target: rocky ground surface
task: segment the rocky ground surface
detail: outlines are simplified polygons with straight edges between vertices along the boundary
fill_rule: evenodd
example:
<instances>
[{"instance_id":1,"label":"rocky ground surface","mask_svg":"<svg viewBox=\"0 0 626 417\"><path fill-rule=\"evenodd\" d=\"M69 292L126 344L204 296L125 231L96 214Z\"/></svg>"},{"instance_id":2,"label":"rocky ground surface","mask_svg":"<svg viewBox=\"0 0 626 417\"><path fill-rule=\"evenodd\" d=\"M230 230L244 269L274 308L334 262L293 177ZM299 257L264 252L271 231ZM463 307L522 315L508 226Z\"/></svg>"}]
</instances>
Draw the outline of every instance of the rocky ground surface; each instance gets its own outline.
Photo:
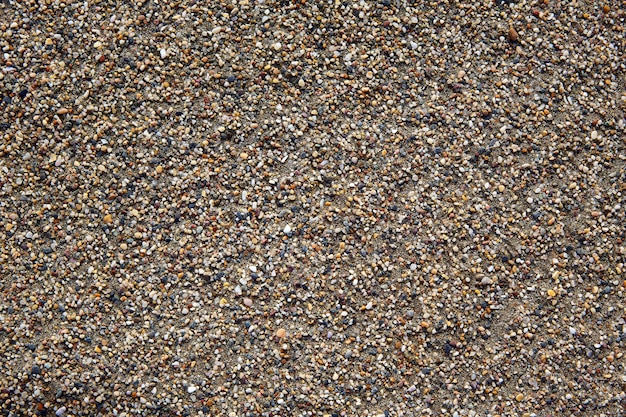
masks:
<instances>
[{"instance_id":1,"label":"rocky ground surface","mask_svg":"<svg viewBox=\"0 0 626 417\"><path fill-rule=\"evenodd\" d=\"M0 6L0 365L0 408L5 416L561 416L615 416L626 408L625 198L626 188L626 3L622 1L314 1L310 0L116 1L4 0Z\"/></svg>"}]
</instances>

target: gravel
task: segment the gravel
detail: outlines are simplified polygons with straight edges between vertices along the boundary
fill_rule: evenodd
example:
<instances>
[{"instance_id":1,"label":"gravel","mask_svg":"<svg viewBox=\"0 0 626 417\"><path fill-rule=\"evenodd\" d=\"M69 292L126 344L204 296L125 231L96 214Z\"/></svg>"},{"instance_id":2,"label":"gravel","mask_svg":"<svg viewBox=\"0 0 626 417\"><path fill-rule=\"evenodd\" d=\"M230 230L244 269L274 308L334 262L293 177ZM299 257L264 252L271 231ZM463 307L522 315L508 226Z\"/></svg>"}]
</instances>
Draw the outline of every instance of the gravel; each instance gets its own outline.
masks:
<instances>
[{"instance_id":1,"label":"gravel","mask_svg":"<svg viewBox=\"0 0 626 417\"><path fill-rule=\"evenodd\" d=\"M626 184L626 10L620 1L353 1L190 1L78 2L11 0L0 3L3 52L0 59L0 403L1 415L113 416L410 416L414 415L495 416L615 415L626 408L625 200Z\"/></svg>"}]
</instances>

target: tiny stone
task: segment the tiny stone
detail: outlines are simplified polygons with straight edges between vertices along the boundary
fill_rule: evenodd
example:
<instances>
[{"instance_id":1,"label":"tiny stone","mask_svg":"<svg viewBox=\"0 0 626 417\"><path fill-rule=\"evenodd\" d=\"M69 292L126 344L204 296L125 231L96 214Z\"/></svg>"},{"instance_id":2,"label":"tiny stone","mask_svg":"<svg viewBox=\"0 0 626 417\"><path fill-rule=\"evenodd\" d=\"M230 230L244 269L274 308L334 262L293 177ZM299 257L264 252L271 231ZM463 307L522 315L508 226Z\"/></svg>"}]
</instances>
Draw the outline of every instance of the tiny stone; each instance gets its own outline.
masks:
<instances>
[{"instance_id":1,"label":"tiny stone","mask_svg":"<svg viewBox=\"0 0 626 417\"><path fill-rule=\"evenodd\" d=\"M276 335L278 338L282 338L281 339L286 337L286 330L282 328L281 328L277 330Z\"/></svg>"},{"instance_id":2,"label":"tiny stone","mask_svg":"<svg viewBox=\"0 0 626 417\"><path fill-rule=\"evenodd\" d=\"M243 301L244 305L248 307L251 307L253 305L253 301L249 298L244 298Z\"/></svg>"},{"instance_id":3,"label":"tiny stone","mask_svg":"<svg viewBox=\"0 0 626 417\"><path fill-rule=\"evenodd\" d=\"M111 224L113 222L113 218L111 214L108 214L104 216L103 220L105 224Z\"/></svg>"},{"instance_id":4,"label":"tiny stone","mask_svg":"<svg viewBox=\"0 0 626 417\"><path fill-rule=\"evenodd\" d=\"M556 293L553 289L549 289L547 292L548 296L553 297L557 296L556 295Z\"/></svg>"}]
</instances>

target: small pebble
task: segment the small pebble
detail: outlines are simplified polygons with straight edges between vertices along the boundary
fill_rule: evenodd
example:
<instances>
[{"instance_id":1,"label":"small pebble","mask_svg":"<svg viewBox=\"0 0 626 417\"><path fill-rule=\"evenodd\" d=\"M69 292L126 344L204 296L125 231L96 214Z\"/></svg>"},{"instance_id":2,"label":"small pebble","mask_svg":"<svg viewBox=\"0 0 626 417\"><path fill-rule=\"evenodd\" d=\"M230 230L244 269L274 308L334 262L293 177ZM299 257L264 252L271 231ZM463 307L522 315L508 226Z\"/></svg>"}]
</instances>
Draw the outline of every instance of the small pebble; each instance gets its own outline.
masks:
<instances>
[{"instance_id":1,"label":"small pebble","mask_svg":"<svg viewBox=\"0 0 626 417\"><path fill-rule=\"evenodd\" d=\"M519 36L517 32L513 26L510 26L509 29L508 33L508 37L511 42L516 42L519 40Z\"/></svg>"}]
</instances>

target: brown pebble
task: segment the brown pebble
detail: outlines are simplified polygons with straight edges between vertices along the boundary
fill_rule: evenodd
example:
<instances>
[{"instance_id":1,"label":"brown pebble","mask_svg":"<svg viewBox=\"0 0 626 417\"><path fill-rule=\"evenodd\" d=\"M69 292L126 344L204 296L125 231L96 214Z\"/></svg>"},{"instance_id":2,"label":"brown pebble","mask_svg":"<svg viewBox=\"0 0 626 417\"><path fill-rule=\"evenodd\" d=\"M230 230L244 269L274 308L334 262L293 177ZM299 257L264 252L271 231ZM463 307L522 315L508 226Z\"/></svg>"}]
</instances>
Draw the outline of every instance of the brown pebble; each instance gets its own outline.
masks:
<instances>
[{"instance_id":1,"label":"brown pebble","mask_svg":"<svg viewBox=\"0 0 626 417\"><path fill-rule=\"evenodd\" d=\"M105 224L111 224L113 222L113 218L111 214L108 214L104 216L103 220Z\"/></svg>"},{"instance_id":2,"label":"brown pebble","mask_svg":"<svg viewBox=\"0 0 626 417\"><path fill-rule=\"evenodd\" d=\"M156 167L156 172L157 174L161 174L163 171L163 167L160 165Z\"/></svg>"},{"instance_id":3,"label":"brown pebble","mask_svg":"<svg viewBox=\"0 0 626 417\"><path fill-rule=\"evenodd\" d=\"M514 26L510 26L509 29L508 33L508 37L511 42L516 42L519 40L519 36L517 32L513 27Z\"/></svg>"},{"instance_id":4,"label":"brown pebble","mask_svg":"<svg viewBox=\"0 0 626 417\"><path fill-rule=\"evenodd\" d=\"M282 338L281 339L286 337L286 330L283 328L281 328L277 330L276 335L278 338Z\"/></svg>"}]
</instances>

